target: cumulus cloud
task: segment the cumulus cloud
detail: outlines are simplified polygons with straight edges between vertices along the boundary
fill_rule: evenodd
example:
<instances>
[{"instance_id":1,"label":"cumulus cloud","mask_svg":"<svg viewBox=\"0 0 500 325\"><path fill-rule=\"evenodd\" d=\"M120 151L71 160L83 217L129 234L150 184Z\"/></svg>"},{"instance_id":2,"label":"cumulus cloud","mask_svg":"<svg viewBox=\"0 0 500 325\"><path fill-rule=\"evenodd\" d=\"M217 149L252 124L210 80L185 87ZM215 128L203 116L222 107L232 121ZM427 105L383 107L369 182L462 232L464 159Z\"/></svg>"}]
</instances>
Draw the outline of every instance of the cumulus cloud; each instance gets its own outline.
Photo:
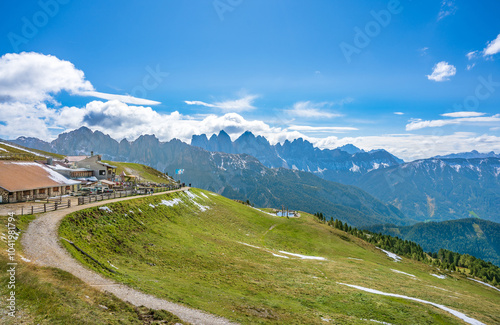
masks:
<instances>
[{"instance_id":1,"label":"cumulus cloud","mask_svg":"<svg viewBox=\"0 0 500 325\"><path fill-rule=\"evenodd\" d=\"M85 96L94 97L109 100L116 100L120 101L124 103L136 105L156 105L161 104L161 102L145 99L135 97L128 95L120 95L105 93L94 91L85 91L78 94Z\"/></svg>"},{"instance_id":2,"label":"cumulus cloud","mask_svg":"<svg viewBox=\"0 0 500 325\"><path fill-rule=\"evenodd\" d=\"M14 101L31 102L41 102L51 100L53 95L58 93L63 90L73 94L77 94L86 91L93 91L94 89L90 82L85 80L84 73L76 68L71 62L61 60L54 56L23 52L19 54L6 54L0 58L0 96Z\"/></svg>"},{"instance_id":3,"label":"cumulus cloud","mask_svg":"<svg viewBox=\"0 0 500 325\"><path fill-rule=\"evenodd\" d=\"M478 54L478 51L472 51L466 54L466 55L469 60L472 60L476 58Z\"/></svg>"},{"instance_id":4,"label":"cumulus cloud","mask_svg":"<svg viewBox=\"0 0 500 325\"><path fill-rule=\"evenodd\" d=\"M208 103L201 101L185 101L186 104L191 105L195 105L202 106L219 109L224 112L240 112L247 111L255 109L253 102L259 97L256 95L247 95L235 100L229 100L216 102L212 103Z\"/></svg>"},{"instance_id":5,"label":"cumulus cloud","mask_svg":"<svg viewBox=\"0 0 500 325\"><path fill-rule=\"evenodd\" d=\"M412 131L432 127L441 127L449 125L460 125L469 124L467 125L476 124L498 124L500 121L500 114L495 114L497 115L489 116L465 117L449 119L425 120L418 119L410 121L410 123L406 125L406 131ZM453 114L452 112L448 114Z\"/></svg>"},{"instance_id":6,"label":"cumulus cloud","mask_svg":"<svg viewBox=\"0 0 500 325\"><path fill-rule=\"evenodd\" d=\"M351 131L355 131L359 130L358 128L350 127L325 126L316 126L296 125L290 125L287 129L306 132L317 132L338 133L343 133Z\"/></svg>"},{"instance_id":7,"label":"cumulus cloud","mask_svg":"<svg viewBox=\"0 0 500 325\"><path fill-rule=\"evenodd\" d=\"M442 61L434 65L432 74L427 76L428 79L433 81L440 82L449 80L450 77L455 75L456 73L456 67L452 65L448 64L448 62Z\"/></svg>"},{"instance_id":8,"label":"cumulus cloud","mask_svg":"<svg viewBox=\"0 0 500 325\"><path fill-rule=\"evenodd\" d=\"M336 103L330 102L315 103L310 101L302 101L294 104L292 109L285 110L285 112L293 116L305 118L332 118L342 116L341 114L335 113L328 110L327 109L333 106ZM346 102L340 101L341 105L342 105Z\"/></svg>"},{"instance_id":9,"label":"cumulus cloud","mask_svg":"<svg viewBox=\"0 0 500 325\"><path fill-rule=\"evenodd\" d=\"M456 112L441 114L441 116L448 117L452 117L456 118L463 117L476 117L486 115L486 113L469 111L459 111L461 112Z\"/></svg>"},{"instance_id":10,"label":"cumulus cloud","mask_svg":"<svg viewBox=\"0 0 500 325\"><path fill-rule=\"evenodd\" d=\"M11 53L3 55L0 59L0 102L17 101L31 104L36 103L47 102L56 103L53 96L63 91L65 91L72 95L96 97L106 99L117 99L127 103L131 103L145 105L151 105L158 104L158 102L137 98L131 96L115 95L97 92L89 81L85 80L85 76L83 72L75 67L71 62L60 59L54 56L31 52L24 52L17 54Z\"/></svg>"},{"instance_id":11,"label":"cumulus cloud","mask_svg":"<svg viewBox=\"0 0 500 325\"><path fill-rule=\"evenodd\" d=\"M456 12L457 8L454 0L442 0L440 10L438 14L438 21L448 16L452 15Z\"/></svg>"},{"instance_id":12,"label":"cumulus cloud","mask_svg":"<svg viewBox=\"0 0 500 325\"><path fill-rule=\"evenodd\" d=\"M489 42L487 46L483 51L483 56L485 56L485 57L494 55L500 52L500 33L493 41Z\"/></svg>"},{"instance_id":13,"label":"cumulus cloud","mask_svg":"<svg viewBox=\"0 0 500 325\"><path fill-rule=\"evenodd\" d=\"M404 113L402 112L394 112L395 115L404 115Z\"/></svg>"}]
</instances>

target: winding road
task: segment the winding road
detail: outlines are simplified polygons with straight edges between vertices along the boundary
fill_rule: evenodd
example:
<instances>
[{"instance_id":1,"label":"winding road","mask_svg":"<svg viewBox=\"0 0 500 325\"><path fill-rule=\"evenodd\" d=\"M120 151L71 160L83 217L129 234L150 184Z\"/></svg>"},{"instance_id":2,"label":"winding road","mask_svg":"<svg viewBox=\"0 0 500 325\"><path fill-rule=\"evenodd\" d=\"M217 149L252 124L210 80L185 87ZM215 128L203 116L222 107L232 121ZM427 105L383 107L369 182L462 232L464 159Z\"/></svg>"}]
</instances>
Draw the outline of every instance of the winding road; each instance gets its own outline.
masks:
<instances>
[{"instance_id":1,"label":"winding road","mask_svg":"<svg viewBox=\"0 0 500 325\"><path fill-rule=\"evenodd\" d=\"M226 319L164 300L133 289L104 277L97 273L86 268L72 257L59 243L58 227L62 219L68 214L83 209L151 195L144 195L107 200L50 212L38 215L36 219L30 223L27 230L23 235L21 240L26 257L38 265L54 267L67 271L97 289L111 293L120 299L136 306L144 306L154 309L164 309L176 315L184 321L194 324L236 324ZM153 194L158 195L186 190L190 188L182 188L177 190Z\"/></svg>"}]
</instances>

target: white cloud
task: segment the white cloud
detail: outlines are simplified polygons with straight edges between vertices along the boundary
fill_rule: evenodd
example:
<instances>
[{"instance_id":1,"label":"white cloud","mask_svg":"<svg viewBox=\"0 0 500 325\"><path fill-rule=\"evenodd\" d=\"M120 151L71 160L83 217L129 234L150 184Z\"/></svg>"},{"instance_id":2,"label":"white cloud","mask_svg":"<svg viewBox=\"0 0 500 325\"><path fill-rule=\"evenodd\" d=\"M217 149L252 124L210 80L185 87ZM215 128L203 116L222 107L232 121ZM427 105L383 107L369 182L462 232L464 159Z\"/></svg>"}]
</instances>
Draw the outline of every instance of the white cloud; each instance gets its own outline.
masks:
<instances>
[{"instance_id":1,"label":"white cloud","mask_svg":"<svg viewBox=\"0 0 500 325\"><path fill-rule=\"evenodd\" d=\"M482 124L496 124L500 123L500 113L492 116L468 117L449 119L427 120L423 120L417 119L412 121L406 125L406 131L412 131L430 127L442 127L448 125L459 125L468 124L468 125L481 123Z\"/></svg>"},{"instance_id":2,"label":"white cloud","mask_svg":"<svg viewBox=\"0 0 500 325\"><path fill-rule=\"evenodd\" d=\"M466 68L468 71L475 67L476 63L473 63L469 65L468 64Z\"/></svg>"},{"instance_id":3,"label":"white cloud","mask_svg":"<svg viewBox=\"0 0 500 325\"><path fill-rule=\"evenodd\" d=\"M489 42L487 46L483 51L483 56L491 56L496 54L500 52L500 33L493 41Z\"/></svg>"},{"instance_id":4,"label":"white cloud","mask_svg":"<svg viewBox=\"0 0 500 325\"><path fill-rule=\"evenodd\" d=\"M404 115L404 113L402 112L394 112L395 115Z\"/></svg>"},{"instance_id":5,"label":"white cloud","mask_svg":"<svg viewBox=\"0 0 500 325\"><path fill-rule=\"evenodd\" d=\"M6 54L0 58L0 97L12 101L32 102L33 103L52 100L52 95L56 94L63 90L67 91L72 94L76 94L85 91L93 91L94 89L90 82L85 80L84 73L80 70L76 69L71 62L61 60L54 56L23 52L19 54Z\"/></svg>"},{"instance_id":6,"label":"white cloud","mask_svg":"<svg viewBox=\"0 0 500 325\"><path fill-rule=\"evenodd\" d=\"M128 95L121 95L111 94L93 91L87 91L79 93L79 95L84 96L94 97L109 100L116 100L120 101L124 103L136 105L156 105L161 104L161 102L145 99L135 97Z\"/></svg>"},{"instance_id":7,"label":"white cloud","mask_svg":"<svg viewBox=\"0 0 500 325\"><path fill-rule=\"evenodd\" d=\"M486 113L469 111L463 111L459 112L456 112L441 114L441 116L448 117L452 117L456 118L463 117L476 117L486 115Z\"/></svg>"},{"instance_id":8,"label":"white cloud","mask_svg":"<svg viewBox=\"0 0 500 325\"><path fill-rule=\"evenodd\" d=\"M185 101L185 103L189 105L193 105L204 106L212 108L217 108L225 112L240 112L247 111L255 109L253 105L254 100L259 97L256 95L246 95L239 99L233 100L221 101L213 103L208 103L201 101Z\"/></svg>"},{"instance_id":9,"label":"white cloud","mask_svg":"<svg viewBox=\"0 0 500 325\"><path fill-rule=\"evenodd\" d=\"M427 55L427 53L429 49L428 47L424 47L418 50L421 52L421 56L423 56Z\"/></svg>"},{"instance_id":10,"label":"white cloud","mask_svg":"<svg viewBox=\"0 0 500 325\"><path fill-rule=\"evenodd\" d=\"M70 95L89 96L107 99L117 99L125 102L146 105L151 105L158 104L158 102L141 99L130 96L116 95L101 93L96 91L90 82L86 80L83 71L76 69L74 65L69 61L61 60L54 56L31 52L23 52L19 54L6 54L0 57L0 102L15 101L19 101L25 103L38 103L47 102L56 103L53 96L63 91L67 91Z\"/></svg>"},{"instance_id":11,"label":"white cloud","mask_svg":"<svg viewBox=\"0 0 500 325\"><path fill-rule=\"evenodd\" d=\"M309 101L301 101L303 102L298 102L294 104L292 109L285 110L285 112L293 116L305 118L332 118L342 116L341 114L335 113L325 110L325 109L330 107L334 105L334 103L328 102L316 103ZM339 102L339 105L342 105L346 102L343 100Z\"/></svg>"},{"instance_id":12,"label":"white cloud","mask_svg":"<svg viewBox=\"0 0 500 325\"><path fill-rule=\"evenodd\" d=\"M290 125L287 129L306 132L317 132L338 133L343 133L351 131L355 131L359 130L358 128L350 127L344 127L322 126L315 126L295 125Z\"/></svg>"},{"instance_id":13,"label":"white cloud","mask_svg":"<svg viewBox=\"0 0 500 325\"><path fill-rule=\"evenodd\" d=\"M441 2L441 6L440 10L438 14L438 21L448 16L452 15L456 12L457 8L455 5L455 1L453 0L442 0Z\"/></svg>"},{"instance_id":14,"label":"white cloud","mask_svg":"<svg viewBox=\"0 0 500 325\"><path fill-rule=\"evenodd\" d=\"M134 140L142 134L155 134L162 142L177 138L189 144L192 135L204 133L209 136L225 129L233 140L247 130L266 137L273 144L287 140L291 141L300 137L311 142L318 147L332 149L350 143L365 150L378 149L385 149L403 159L410 160L451 153L475 150L500 152L500 137L485 135L478 136L472 133L457 133L439 136L406 134L402 135L388 135L339 138L335 136L323 137L311 137L301 132L317 131L333 132L342 130L335 127L291 126L287 128L274 126L259 120L247 120L236 113L228 113L221 116L209 115L198 118L181 114L176 111L167 114L156 112L151 107L131 106L118 101L101 102L94 101L83 107L65 107L58 109L48 107L44 104L32 106L17 102L0 104L0 115L7 125L0 124L0 135L7 135L11 139L21 135L37 137L47 140L55 138L54 129L58 133L84 126L109 134L117 140L124 138ZM496 119L500 120L497 114Z\"/></svg>"},{"instance_id":15,"label":"white cloud","mask_svg":"<svg viewBox=\"0 0 500 325\"><path fill-rule=\"evenodd\" d=\"M475 59L477 57L478 51L472 51L466 54L466 55L469 60Z\"/></svg>"},{"instance_id":16,"label":"white cloud","mask_svg":"<svg viewBox=\"0 0 500 325\"><path fill-rule=\"evenodd\" d=\"M454 76L456 73L456 67L452 65L448 64L448 62L442 61L434 65L432 74L427 76L429 80L433 80L437 82L441 82L444 81L449 80L449 77Z\"/></svg>"}]
</instances>

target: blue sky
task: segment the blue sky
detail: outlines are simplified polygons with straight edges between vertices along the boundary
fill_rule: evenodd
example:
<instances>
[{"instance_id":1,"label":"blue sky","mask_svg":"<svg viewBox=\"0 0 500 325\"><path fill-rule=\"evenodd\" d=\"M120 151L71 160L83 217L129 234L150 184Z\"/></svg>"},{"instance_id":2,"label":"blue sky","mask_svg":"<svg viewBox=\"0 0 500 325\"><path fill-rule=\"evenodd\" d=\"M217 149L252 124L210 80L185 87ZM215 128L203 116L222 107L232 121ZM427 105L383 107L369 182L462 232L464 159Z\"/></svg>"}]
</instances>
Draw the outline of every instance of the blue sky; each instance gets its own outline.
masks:
<instances>
[{"instance_id":1,"label":"blue sky","mask_svg":"<svg viewBox=\"0 0 500 325\"><path fill-rule=\"evenodd\" d=\"M500 151L500 2L484 0L479 4L468 1L321 1L218 0L182 1L98 1L39 0L0 3L0 138L10 139L23 135L51 140L60 133L85 125L109 134L119 140L125 137L132 140L143 134L155 134L162 140L178 138L188 143L192 134L228 131L233 138L247 130L264 135L274 142L303 137L323 148L333 148L350 142L366 150L384 148L406 160L459 151Z\"/></svg>"}]
</instances>

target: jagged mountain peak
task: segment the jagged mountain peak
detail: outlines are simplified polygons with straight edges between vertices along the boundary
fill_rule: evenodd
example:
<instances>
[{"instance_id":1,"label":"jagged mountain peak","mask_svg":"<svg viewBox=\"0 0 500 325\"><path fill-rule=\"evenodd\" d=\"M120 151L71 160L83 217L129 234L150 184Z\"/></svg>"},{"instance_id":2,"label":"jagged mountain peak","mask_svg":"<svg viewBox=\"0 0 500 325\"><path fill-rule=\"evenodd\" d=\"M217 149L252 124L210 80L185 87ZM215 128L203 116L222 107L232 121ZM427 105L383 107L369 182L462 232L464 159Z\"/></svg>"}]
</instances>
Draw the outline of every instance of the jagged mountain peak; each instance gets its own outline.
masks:
<instances>
[{"instance_id":1,"label":"jagged mountain peak","mask_svg":"<svg viewBox=\"0 0 500 325\"><path fill-rule=\"evenodd\" d=\"M365 151L351 144L347 144L337 148L338 149L346 152L350 154L354 154L358 153L365 152Z\"/></svg>"},{"instance_id":2,"label":"jagged mountain peak","mask_svg":"<svg viewBox=\"0 0 500 325\"><path fill-rule=\"evenodd\" d=\"M500 158L500 154L496 154L493 150L487 153L481 153L476 150L471 150L473 151L467 152L457 153L439 156L435 156L434 158L447 159L462 158L466 159L479 158Z\"/></svg>"}]
</instances>

